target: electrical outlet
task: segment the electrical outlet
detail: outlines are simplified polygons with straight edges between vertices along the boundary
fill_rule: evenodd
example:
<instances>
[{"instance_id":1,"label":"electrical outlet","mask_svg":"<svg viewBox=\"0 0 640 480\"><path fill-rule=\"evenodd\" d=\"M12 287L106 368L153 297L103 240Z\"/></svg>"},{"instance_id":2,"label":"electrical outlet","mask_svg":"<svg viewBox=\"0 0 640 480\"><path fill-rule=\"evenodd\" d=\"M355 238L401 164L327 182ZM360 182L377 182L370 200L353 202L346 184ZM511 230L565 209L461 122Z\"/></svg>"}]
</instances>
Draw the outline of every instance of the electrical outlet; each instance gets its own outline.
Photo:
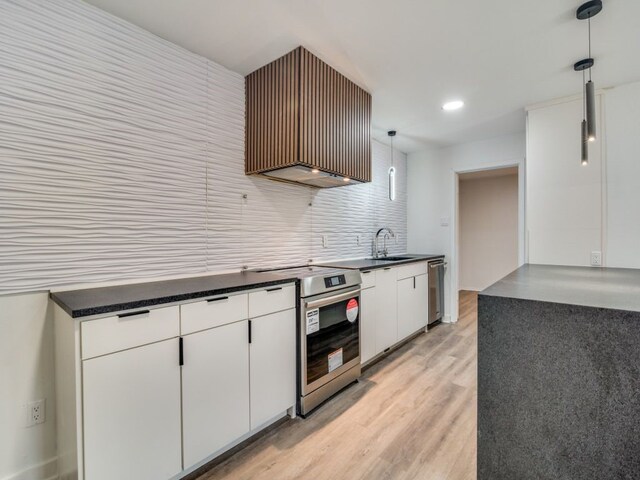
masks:
<instances>
[{"instance_id":1,"label":"electrical outlet","mask_svg":"<svg viewBox=\"0 0 640 480\"><path fill-rule=\"evenodd\" d=\"M602 266L602 256L600 251L592 251L591 254L591 266Z\"/></svg>"},{"instance_id":2,"label":"electrical outlet","mask_svg":"<svg viewBox=\"0 0 640 480\"><path fill-rule=\"evenodd\" d=\"M39 400L33 401L25 405L25 426L30 427L35 425L44 423L46 419L45 402L44 398Z\"/></svg>"},{"instance_id":3,"label":"electrical outlet","mask_svg":"<svg viewBox=\"0 0 640 480\"><path fill-rule=\"evenodd\" d=\"M329 244L329 240L328 235L324 234L323 236L322 234L322 244L323 248L328 248Z\"/></svg>"}]
</instances>

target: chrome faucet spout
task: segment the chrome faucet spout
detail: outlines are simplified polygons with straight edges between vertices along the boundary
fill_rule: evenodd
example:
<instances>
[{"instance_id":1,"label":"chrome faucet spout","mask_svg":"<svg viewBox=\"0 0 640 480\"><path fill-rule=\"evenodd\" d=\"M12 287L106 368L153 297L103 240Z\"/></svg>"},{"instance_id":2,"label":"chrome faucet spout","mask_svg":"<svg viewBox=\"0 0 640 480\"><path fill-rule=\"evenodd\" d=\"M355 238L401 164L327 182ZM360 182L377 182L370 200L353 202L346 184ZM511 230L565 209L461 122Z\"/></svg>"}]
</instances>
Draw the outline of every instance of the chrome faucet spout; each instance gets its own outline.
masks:
<instances>
[{"instance_id":1,"label":"chrome faucet spout","mask_svg":"<svg viewBox=\"0 0 640 480\"><path fill-rule=\"evenodd\" d=\"M386 239L390 237L391 238L395 238L395 233L391 228L387 227L381 227L377 232L375 236L375 243L374 257L379 259L381 252L383 257L387 257L388 251L386 244ZM382 232L385 232L383 238L383 249L384 250L380 251L379 246L379 237Z\"/></svg>"}]
</instances>

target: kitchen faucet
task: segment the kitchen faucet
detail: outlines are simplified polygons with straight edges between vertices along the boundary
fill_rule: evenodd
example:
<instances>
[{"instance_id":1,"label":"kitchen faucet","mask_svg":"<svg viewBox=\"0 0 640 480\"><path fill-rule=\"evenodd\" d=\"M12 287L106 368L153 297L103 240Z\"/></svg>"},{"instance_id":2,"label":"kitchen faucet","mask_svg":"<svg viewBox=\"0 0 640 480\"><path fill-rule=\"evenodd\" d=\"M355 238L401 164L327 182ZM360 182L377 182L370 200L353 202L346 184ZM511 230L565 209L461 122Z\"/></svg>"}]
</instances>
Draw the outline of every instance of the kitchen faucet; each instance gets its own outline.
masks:
<instances>
[{"instance_id":1,"label":"kitchen faucet","mask_svg":"<svg viewBox=\"0 0 640 480\"><path fill-rule=\"evenodd\" d=\"M387 238L392 237L390 238L395 238L395 234L391 228L387 227L381 227L377 232L375 238L375 245L374 258L379 258L381 252L383 257L387 257L388 251L386 244ZM385 232L383 236L383 249L380 253L379 246L379 237L382 232Z\"/></svg>"}]
</instances>

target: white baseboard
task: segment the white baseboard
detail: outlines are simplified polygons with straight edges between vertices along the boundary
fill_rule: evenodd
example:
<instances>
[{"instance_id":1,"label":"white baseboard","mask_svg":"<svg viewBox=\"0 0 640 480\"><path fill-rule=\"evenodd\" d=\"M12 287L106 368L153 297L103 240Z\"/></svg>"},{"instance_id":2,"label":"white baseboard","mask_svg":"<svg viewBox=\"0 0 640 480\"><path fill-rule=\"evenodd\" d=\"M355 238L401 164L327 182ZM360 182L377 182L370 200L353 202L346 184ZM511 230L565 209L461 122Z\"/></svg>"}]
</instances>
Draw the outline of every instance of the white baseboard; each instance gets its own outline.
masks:
<instances>
[{"instance_id":1,"label":"white baseboard","mask_svg":"<svg viewBox=\"0 0 640 480\"><path fill-rule=\"evenodd\" d=\"M58 480L57 465L57 457L53 457L39 464L37 464L3 478L1 480Z\"/></svg>"},{"instance_id":2,"label":"white baseboard","mask_svg":"<svg viewBox=\"0 0 640 480\"><path fill-rule=\"evenodd\" d=\"M453 323L450 315L446 314L445 314L442 319L442 323Z\"/></svg>"}]
</instances>

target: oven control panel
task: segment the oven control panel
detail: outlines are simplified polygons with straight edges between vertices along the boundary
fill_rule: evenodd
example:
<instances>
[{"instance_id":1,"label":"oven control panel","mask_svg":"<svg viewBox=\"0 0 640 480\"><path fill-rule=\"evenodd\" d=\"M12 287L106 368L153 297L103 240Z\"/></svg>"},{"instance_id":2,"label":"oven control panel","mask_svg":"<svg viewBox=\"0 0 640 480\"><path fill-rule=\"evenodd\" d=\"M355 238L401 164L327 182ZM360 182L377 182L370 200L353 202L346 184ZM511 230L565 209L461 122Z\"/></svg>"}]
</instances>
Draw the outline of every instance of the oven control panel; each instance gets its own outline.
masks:
<instances>
[{"instance_id":1,"label":"oven control panel","mask_svg":"<svg viewBox=\"0 0 640 480\"><path fill-rule=\"evenodd\" d=\"M345 274L341 274L343 275L339 275L327 277L324 278L325 286L327 288L331 288L346 284Z\"/></svg>"}]
</instances>

